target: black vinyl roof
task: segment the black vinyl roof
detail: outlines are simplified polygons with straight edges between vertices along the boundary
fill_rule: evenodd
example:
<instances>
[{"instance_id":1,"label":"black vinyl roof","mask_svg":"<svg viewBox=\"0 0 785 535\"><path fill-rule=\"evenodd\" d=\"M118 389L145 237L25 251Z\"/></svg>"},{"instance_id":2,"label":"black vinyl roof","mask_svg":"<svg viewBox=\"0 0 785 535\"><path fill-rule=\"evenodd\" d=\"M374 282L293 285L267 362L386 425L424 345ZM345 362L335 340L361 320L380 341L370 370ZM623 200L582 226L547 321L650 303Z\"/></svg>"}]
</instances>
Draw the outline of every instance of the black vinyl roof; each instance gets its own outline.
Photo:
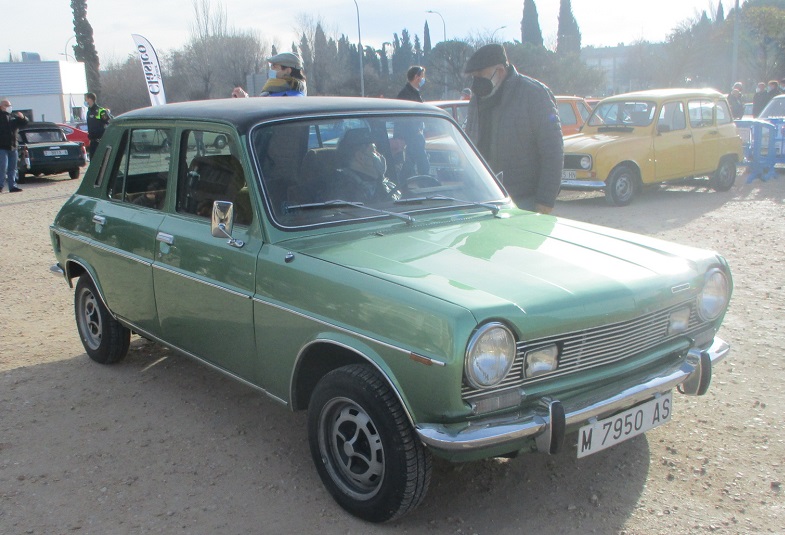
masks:
<instances>
[{"instance_id":1,"label":"black vinyl roof","mask_svg":"<svg viewBox=\"0 0 785 535\"><path fill-rule=\"evenodd\" d=\"M412 101L377 98L343 97L252 97L250 98L232 98L186 102L147 107L127 112L115 118L115 122L140 119L149 120L179 120L192 119L223 122L233 124L239 132L244 133L252 126L261 122L275 119L338 114L389 113L435 113L443 115L447 113L430 106Z\"/></svg>"}]
</instances>

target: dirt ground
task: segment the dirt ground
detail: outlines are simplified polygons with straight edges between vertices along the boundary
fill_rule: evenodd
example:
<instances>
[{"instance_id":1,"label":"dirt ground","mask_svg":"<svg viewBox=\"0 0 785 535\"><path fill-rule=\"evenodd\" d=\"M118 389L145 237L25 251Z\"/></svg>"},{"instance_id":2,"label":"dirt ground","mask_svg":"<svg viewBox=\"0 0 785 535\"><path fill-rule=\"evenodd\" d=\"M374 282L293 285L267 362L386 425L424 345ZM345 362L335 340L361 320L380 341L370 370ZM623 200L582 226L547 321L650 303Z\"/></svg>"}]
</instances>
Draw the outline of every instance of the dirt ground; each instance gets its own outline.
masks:
<instances>
[{"instance_id":1,"label":"dirt ground","mask_svg":"<svg viewBox=\"0 0 785 535\"><path fill-rule=\"evenodd\" d=\"M135 336L128 359L115 366L96 365L84 354L73 320L73 291L49 269L54 262L47 226L78 182L59 177L29 180L21 194L0 193L0 219L5 229L0 238L0 531L4 534L358 534L564 534L785 533L785 433L782 426L785 401L785 269L785 178L747 184L742 176L727 194L686 186L649 191L627 208L610 208L597 194L561 194L554 214L717 250L729 259L735 278L735 293L720 335L732 344L731 356L717 367L708 395L698 398L674 394L674 416L670 424L579 461L572 446L556 456L532 455L458 465L437 461L428 495L420 509L398 521L380 526L367 524L344 513L324 490L308 454L304 413L293 414L267 398L196 363Z\"/></svg>"}]
</instances>

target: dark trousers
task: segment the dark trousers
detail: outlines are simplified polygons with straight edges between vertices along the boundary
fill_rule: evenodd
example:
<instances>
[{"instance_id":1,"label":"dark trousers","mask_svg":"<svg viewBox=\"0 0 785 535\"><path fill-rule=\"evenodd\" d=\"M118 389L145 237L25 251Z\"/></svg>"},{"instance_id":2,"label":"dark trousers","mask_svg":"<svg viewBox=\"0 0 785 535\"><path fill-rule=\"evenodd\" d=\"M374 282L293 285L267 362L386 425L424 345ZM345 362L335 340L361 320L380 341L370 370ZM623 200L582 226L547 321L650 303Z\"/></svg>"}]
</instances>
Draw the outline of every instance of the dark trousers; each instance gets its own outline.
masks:
<instances>
[{"instance_id":1,"label":"dark trousers","mask_svg":"<svg viewBox=\"0 0 785 535\"><path fill-rule=\"evenodd\" d=\"M94 154L97 149L99 144L100 138L90 138L90 144L88 148L88 154L90 159L92 160Z\"/></svg>"}]
</instances>

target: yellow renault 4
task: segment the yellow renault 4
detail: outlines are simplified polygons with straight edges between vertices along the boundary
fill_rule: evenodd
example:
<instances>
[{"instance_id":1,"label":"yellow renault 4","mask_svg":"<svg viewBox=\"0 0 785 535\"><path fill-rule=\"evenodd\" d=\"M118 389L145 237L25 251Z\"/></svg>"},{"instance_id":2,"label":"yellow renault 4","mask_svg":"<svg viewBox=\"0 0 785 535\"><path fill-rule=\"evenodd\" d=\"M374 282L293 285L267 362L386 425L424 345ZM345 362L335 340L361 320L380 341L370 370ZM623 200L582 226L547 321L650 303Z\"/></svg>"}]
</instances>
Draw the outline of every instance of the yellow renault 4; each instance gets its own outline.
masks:
<instances>
[{"instance_id":1,"label":"yellow renault 4","mask_svg":"<svg viewBox=\"0 0 785 535\"><path fill-rule=\"evenodd\" d=\"M742 146L726 98L717 91L693 89L662 89L628 93L606 98L599 103L579 133L564 138L564 168L562 176L562 190L603 190L609 205L622 206L629 204L643 186L683 179L706 177L711 187L718 191L727 191L734 185L737 164L742 157Z\"/></svg>"}]
</instances>

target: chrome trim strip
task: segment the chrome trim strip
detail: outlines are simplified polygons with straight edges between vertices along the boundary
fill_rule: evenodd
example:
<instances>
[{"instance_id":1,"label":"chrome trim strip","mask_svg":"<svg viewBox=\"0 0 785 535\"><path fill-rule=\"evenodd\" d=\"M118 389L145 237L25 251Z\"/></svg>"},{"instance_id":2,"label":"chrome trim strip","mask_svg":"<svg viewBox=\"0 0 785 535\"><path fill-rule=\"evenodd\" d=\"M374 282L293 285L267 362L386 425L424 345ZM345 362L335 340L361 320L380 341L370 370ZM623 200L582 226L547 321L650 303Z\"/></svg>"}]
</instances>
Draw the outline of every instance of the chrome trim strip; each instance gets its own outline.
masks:
<instances>
[{"instance_id":1,"label":"chrome trim strip","mask_svg":"<svg viewBox=\"0 0 785 535\"><path fill-rule=\"evenodd\" d=\"M594 181L571 179L561 179L561 186L571 189L578 190L596 190L605 189L606 185L603 181Z\"/></svg>"},{"instance_id":2,"label":"chrome trim strip","mask_svg":"<svg viewBox=\"0 0 785 535\"><path fill-rule=\"evenodd\" d=\"M232 295L244 298L254 298L250 293L245 293L227 288L227 287L216 284L179 271L165 264L155 263L152 267L159 270L184 278L193 282L196 282L212 288L224 291Z\"/></svg>"},{"instance_id":3,"label":"chrome trim strip","mask_svg":"<svg viewBox=\"0 0 785 535\"><path fill-rule=\"evenodd\" d=\"M272 394L263 388L241 377L181 348L166 342L144 330L137 327L133 324L121 318L118 318L125 326L144 337L154 341L200 363L246 385L253 389L261 392L273 400L278 402L288 407L290 404L286 401Z\"/></svg>"},{"instance_id":4,"label":"chrome trim strip","mask_svg":"<svg viewBox=\"0 0 785 535\"><path fill-rule=\"evenodd\" d=\"M465 427L457 432L440 423L422 423L416 426L416 430L423 443L430 447L447 452L469 452L486 448L503 446L518 447L521 440L535 437L544 432L547 426L547 414L535 411L503 417L492 417L469 422ZM661 371L643 383L616 385L613 391L606 390L585 395L580 398L563 402L567 426L579 424L592 418L614 413L647 400L658 394L672 389L690 378L693 373L700 373L700 359L688 359ZM703 351L696 349L691 351L706 352L714 365L729 355L730 346L720 338L715 338L711 347Z\"/></svg>"}]
</instances>

